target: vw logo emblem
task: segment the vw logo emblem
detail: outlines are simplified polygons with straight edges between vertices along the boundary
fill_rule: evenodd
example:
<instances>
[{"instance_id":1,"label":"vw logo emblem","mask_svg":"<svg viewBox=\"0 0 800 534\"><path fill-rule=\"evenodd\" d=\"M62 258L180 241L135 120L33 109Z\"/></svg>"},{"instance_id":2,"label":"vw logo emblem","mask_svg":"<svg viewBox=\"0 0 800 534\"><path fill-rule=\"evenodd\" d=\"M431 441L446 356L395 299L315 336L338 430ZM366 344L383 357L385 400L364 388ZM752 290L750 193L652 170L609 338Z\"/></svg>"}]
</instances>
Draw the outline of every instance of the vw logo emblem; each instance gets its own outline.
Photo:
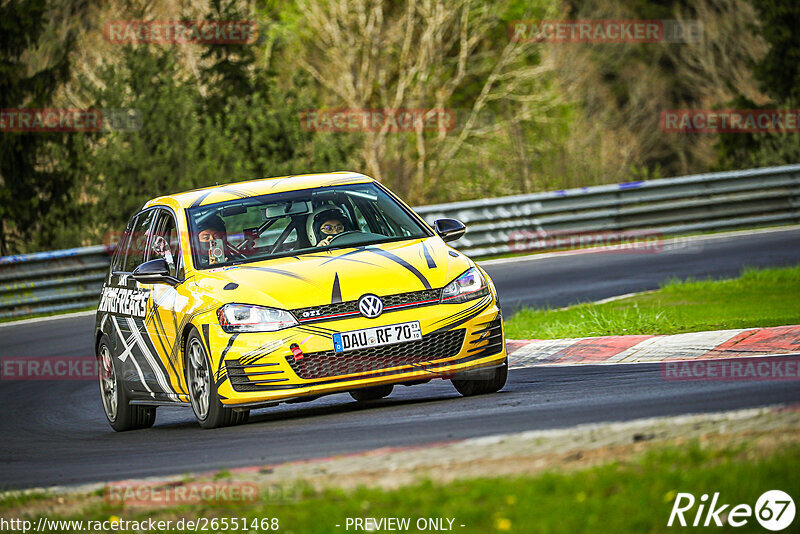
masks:
<instances>
[{"instance_id":1,"label":"vw logo emblem","mask_svg":"<svg viewBox=\"0 0 800 534\"><path fill-rule=\"evenodd\" d=\"M375 318L382 314L383 308L383 303L379 297L369 294L361 297L358 304L360 313L367 318Z\"/></svg>"}]
</instances>

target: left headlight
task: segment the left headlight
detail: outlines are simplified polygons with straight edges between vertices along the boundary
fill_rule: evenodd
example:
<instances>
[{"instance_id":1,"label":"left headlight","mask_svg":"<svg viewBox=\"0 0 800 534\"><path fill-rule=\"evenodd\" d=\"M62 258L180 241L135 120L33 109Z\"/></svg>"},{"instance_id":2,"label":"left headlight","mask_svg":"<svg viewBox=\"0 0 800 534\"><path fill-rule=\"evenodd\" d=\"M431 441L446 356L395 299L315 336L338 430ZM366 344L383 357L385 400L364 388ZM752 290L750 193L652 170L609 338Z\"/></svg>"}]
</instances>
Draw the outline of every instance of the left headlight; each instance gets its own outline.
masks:
<instances>
[{"instance_id":1,"label":"left headlight","mask_svg":"<svg viewBox=\"0 0 800 534\"><path fill-rule=\"evenodd\" d=\"M488 291L487 283L484 277L478 269L474 267L465 272L442 289L441 301L448 303L460 303L487 295Z\"/></svg>"},{"instance_id":2,"label":"left headlight","mask_svg":"<svg viewBox=\"0 0 800 534\"><path fill-rule=\"evenodd\" d=\"M250 332L272 332L298 325L297 321L291 313L285 310L252 305L236 304L227 304L218 309L217 313L220 324L227 333Z\"/></svg>"}]
</instances>

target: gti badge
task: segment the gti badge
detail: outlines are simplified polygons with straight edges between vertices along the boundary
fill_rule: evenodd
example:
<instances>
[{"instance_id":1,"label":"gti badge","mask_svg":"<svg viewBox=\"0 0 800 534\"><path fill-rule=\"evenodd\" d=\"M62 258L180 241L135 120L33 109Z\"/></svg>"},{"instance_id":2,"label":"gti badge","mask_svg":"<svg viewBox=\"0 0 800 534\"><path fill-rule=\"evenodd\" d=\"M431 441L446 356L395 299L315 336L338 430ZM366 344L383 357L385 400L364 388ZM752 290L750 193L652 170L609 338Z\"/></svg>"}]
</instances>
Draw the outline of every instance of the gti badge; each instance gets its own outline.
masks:
<instances>
[{"instance_id":1,"label":"gti badge","mask_svg":"<svg viewBox=\"0 0 800 534\"><path fill-rule=\"evenodd\" d=\"M367 318L375 318L382 314L383 308L383 304L380 298L374 295L368 294L361 297L358 304L360 313Z\"/></svg>"}]
</instances>

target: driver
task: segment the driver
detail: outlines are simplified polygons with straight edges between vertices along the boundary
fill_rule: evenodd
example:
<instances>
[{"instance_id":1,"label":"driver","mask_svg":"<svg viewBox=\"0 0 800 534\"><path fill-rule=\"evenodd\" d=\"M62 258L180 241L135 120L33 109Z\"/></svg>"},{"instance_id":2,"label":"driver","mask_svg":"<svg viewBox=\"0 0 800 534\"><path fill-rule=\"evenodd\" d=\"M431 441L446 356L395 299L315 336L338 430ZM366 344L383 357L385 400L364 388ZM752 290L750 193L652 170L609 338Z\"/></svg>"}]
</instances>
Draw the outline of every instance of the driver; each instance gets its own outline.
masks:
<instances>
[{"instance_id":1,"label":"driver","mask_svg":"<svg viewBox=\"0 0 800 534\"><path fill-rule=\"evenodd\" d=\"M330 209L324 209L313 215L313 218L311 222L309 236L313 244L317 246L328 246L333 239L338 235L349 230L348 220L339 209L331 207Z\"/></svg>"},{"instance_id":2,"label":"driver","mask_svg":"<svg viewBox=\"0 0 800 534\"><path fill-rule=\"evenodd\" d=\"M326 236L318 242L317 246L327 246L335 236L343 232L345 227L343 222L338 218L332 217L325 220L319 225L319 232L322 236Z\"/></svg>"}]
</instances>

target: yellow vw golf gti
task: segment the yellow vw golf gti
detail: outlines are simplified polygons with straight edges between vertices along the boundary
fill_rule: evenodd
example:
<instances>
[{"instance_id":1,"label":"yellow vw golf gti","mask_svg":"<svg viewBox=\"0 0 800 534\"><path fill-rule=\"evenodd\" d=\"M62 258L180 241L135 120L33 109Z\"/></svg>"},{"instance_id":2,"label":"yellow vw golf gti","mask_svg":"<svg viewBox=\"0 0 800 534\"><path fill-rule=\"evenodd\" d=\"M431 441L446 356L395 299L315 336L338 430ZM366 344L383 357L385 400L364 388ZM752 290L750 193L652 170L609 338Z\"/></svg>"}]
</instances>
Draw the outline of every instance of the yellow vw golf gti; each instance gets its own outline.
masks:
<instances>
[{"instance_id":1,"label":"yellow vw golf gti","mask_svg":"<svg viewBox=\"0 0 800 534\"><path fill-rule=\"evenodd\" d=\"M102 402L109 424L117 431L153 426L157 407L190 404L201 427L211 428L245 422L251 409L312 400L331 393L348 392L358 402L387 397L396 385L418 385L434 379L448 379L463 396L499 391L507 380L507 360L502 319L494 285L486 273L471 260L445 243L462 237L466 226L453 219L438 219L432 227L383 185L360 173L338 172L257 180L207 188L151 199L131 218L117 247L104 285L96 317L95 342Z\"/></svg>"}]
</instances>

